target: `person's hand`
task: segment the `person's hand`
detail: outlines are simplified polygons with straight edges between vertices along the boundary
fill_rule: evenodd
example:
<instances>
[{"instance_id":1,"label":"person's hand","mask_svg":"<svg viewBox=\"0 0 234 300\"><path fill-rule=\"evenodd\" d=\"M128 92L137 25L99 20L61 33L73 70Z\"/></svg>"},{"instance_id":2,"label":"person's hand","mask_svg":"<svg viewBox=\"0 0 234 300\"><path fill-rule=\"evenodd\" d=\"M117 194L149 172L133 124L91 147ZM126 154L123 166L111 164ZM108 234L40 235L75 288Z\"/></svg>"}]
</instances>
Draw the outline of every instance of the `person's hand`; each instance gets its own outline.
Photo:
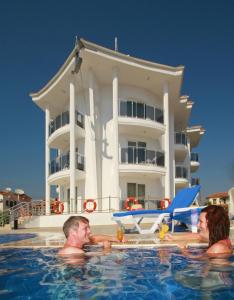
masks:
<instances>
[{"instance_id":1,"label":"person's hand","mask_svg":"<svg viewBox=\"0 0 234 300\"><path fill-rule=\"evenodd\" d=\"M103 245L104 249L110 249L111 247L111 242L106 240L107 241L103 241Z\"/></svg>"},{"instance_id":2,"label":"person's hand","mask_svg":"<svg viewBox=\"0 0 234 300\"><path fill-rule=\"evenodd\" d=\"M164 237L165 242L166 241L170 241L174 240L174 238L170 233L166 233Z\"/></svg>"}]
</instances>

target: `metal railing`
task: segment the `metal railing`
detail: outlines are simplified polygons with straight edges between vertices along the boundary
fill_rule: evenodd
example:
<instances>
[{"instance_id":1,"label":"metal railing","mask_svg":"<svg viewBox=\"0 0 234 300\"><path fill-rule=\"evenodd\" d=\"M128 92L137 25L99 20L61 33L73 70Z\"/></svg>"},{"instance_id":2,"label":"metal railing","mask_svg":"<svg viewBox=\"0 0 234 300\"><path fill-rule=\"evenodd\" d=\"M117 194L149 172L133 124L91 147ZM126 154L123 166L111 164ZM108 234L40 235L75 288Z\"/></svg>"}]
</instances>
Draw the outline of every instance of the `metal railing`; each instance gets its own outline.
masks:
<instances>
[{"instance_id":1,"label":"metal railing","mask_svg":"<svg viewBox=\"0 0 234 300\"><path fill-rule=\"evenodd\" d=\"M177 132L175 134L175 144L183 145L187 145L187 138L185 133Z\"/></svg>"},{"instance_id":2,"label":"metal railing","mask_svg":"<svg viewBox=\"0 0 234 300\"><path fill-rule=\"evenodd\" d=\"M161 166L164 166L164 152L161 151L149 150L144 147L135 147L131 146L126 148L121 148L121 163L124 164L149 164Z\"/></svg>"},{"instance_id":3,"label":"metal railing","mask_svg":"<svg viewBox=\"0 0 234 300\"><path fill-rule=\"evenodd\" d=\"M191 184L192 186L196 185L200 185L200 178L191 178Z\"/></svg>"},{"instance_id":4,"label":"metal railing","mask_svg":"<svg viewBox=\"0 0 234 300\"><path fill-rule=\"evenodd\" d=\"M53 174L62 170L65 170L70 168L70 153L68 152L65 154L63 154L57 157L56 158L56 159L51 161L49 165L49 168L50 174ZM82 154L78 153L76 155L76 169L84 171L85 169L85 158Z\"/></svg>"},{"instance_id":5,"label":"metal railing","mask_svg":"<svg viewBox=\"0 0 234 300\"><path fill-rule=\"evenodd\" d=\"M164 123L164 119L163 110L159 108L142 103L133 101L120 101L119 115L121 116L128 117L132 117L137 118L146 119L161 123L163 124Z\"/></svg>"},{"instance_id":6,"label":"metal railing","mask_svg":"<svg viewBox=\"0 0 234 300\"><path fill-rule=\"evenodd\" d=\"M25 202L21 202L9 209L10 221L10 222L14 222L16 220L20 219L20 218L25 221L26 220L33 216L36 216L45 215L45 201L43 200L39 200L37 201Z\"/></svg>"},{"instance_id":7,"label":"metal railing","mask_svg":"<svg viewBox=\"0 0 234 300\"><path fill-rule=\"evenodd\" d=\"M70 118L69 111L65 111L60 114L53 120L49 123L49 135L50 135L58 129L70 123ZM84 115L77 111L75 111L76 121L76 123L79 127L84 128L85 126L84 119Z\"/></svg>"},{"instance_id":8,"label":"metal railing","mask_svg":"<svg viewBox=\"0 0 234 300\"><path fill-rule=\"evenodd\" d=\"M187 168L180 166L176 166L176 178L183 178L187 179Z\"/></svg>"},{"instance_id":9,"label":"metal railing","mask_svg":"<svg viewBox=\"0 0 234 300\"><path fill-rule=\"evenodd\" d=\"M191 153L190 158L191 161L199 162L199 158L198 153Z\"/></svg>"}]
</instances>

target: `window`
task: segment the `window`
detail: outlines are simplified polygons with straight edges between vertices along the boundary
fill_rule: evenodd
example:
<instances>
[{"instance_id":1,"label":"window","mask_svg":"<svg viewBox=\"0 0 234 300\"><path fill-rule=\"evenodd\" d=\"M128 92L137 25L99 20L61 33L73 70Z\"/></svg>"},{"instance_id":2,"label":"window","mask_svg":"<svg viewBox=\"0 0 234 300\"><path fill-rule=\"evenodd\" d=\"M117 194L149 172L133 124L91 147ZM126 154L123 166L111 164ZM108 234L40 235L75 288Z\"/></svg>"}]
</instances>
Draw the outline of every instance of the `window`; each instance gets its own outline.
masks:
<instances>
[{"instance_id":1,"label":"window","mask_svg":"<svg viewBox=\"0 0 234 300\"><path fill-rule=\"evenodd\" d=\"M145 184L129 183L127 183L127 196L130 197L132 196L140 200L141 199L142 201L145 197Z\"/></svg>"},{"instance_id":2,"label":"window","mask_svg":"<svg viewBox=\"0 0 234 300\"><path fill-rule=\"evenodd\" d=\"M144 207L145 193L145 184L129 183L127 183L127 196L130 197L132 196L133 197L137 198L140 204Z\"/></svg>"}]
</instances>

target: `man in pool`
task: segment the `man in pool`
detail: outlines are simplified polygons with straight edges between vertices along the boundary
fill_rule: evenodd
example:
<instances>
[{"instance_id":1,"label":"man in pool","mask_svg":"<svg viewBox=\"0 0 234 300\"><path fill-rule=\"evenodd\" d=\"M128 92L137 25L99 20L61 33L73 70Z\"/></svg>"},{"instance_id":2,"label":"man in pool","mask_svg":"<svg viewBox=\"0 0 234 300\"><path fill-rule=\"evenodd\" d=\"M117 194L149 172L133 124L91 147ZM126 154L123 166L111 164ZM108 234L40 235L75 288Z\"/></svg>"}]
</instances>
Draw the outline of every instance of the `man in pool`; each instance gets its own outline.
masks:
<instances>
[{"instance_id":1,"label":"man in pool","mask_svg":"<svg viewBox=\"0 0 234 300\"><path fill-rule=\"evenodd\" d=\"M103 235L91 235L89 221L87 218L80 216L71 216L65 222L63 226L63 230L66 238L67 239L65 243L63 248L59 250L59 255L82 254L84 254L83 247L86 244L102 244L104 248L111 248L111 242L119 242L119 240L113 236Z\"/></svg>"},{"instance_id":2,"label":"man in pool","mask_svg":"<svg viewBox=\"0 0 234 300\"><path fill-rule=\"evenodd\" d=\"M229 238L230 228L230 223L229 218L227 213L223 207L214 205L210 205L202 209L201 212L198 224L199 233L186 233L179 236L173 236L167 233L164 240L178 240L193 239L197 239L201 241L205 241L209 243L209 246L207 250L207 254L231 254L233 251L231 242Z\"/></svg>"}]
</instances>

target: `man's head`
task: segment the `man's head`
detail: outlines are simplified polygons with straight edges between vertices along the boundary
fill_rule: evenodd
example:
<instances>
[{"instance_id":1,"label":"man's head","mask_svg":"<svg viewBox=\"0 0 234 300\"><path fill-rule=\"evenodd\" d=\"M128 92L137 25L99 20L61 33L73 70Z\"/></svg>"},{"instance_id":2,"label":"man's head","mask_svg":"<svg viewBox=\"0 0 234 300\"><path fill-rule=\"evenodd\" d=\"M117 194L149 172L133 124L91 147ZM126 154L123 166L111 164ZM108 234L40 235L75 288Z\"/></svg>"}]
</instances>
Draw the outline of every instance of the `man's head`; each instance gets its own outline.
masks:
<instances>
[{"instance_id":1,"label":"man's head","mask_svg":"<svg viewBox=\"0 0 234 300\"><path fill-rule=\"evenodd\" d=\"M66 238L68 239L69 238L77 239L77 242L84 244L88 242L89 242L90 228L89 224L89 220L87 218L80 216L72 216L67 220L66 220L63 226L63 230Z\"/></svg>"},{"instance_id":2,"label":"man's head","mask_svg":"<svg viewBox=\"0 0 234 300\"><path fill-rule=\"evenodd\" d=\"M229 237L230 225L230 223L228 215L224 208L220 206L213 205L205 207L201 212L198 226L200 230L200 235L207 238L209 241L209 246L210 246L217 242L221 240L226 239Z\"/></svg>"}]
</instances>

